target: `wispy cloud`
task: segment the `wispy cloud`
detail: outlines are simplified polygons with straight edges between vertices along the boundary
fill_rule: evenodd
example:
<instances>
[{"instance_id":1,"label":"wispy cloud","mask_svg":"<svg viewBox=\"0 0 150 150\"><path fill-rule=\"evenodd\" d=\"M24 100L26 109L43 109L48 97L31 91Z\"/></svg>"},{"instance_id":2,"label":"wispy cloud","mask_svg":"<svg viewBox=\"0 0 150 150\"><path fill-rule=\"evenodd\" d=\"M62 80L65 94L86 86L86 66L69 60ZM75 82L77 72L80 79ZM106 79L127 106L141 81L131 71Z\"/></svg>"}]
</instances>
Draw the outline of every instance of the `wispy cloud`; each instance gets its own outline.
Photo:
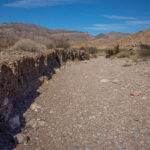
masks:
<instances>
[{"instance_id":1,"label":"wispy cloud","mask_svg":"<svg viewBox=\"0 0 150 150\"><path fill-rule=\"evenodd\" d=\"M107 18L110 19L114 19L127 20L135 20L137 18L133 17L127 17L123 16L109 15L102 15L102 16Z\"/></svg>"},{"instance_id":2,"label":"wispy cloud","mask_svg":"<svg viewBox=\"0 0 150 150\"><path fill-rule=\"evenodd\" d=\"M135 28L140 30L141 29L149 29L150 21L150 20L146 20L142 21L140 20L136 20L138 21L126 21L122 23L118 24L111 24L113 23L107 24L94 24L88 27L83 28L87 30L100 31L109 31L107 32L114 31L118 32L127 31L133 31Z\"/></svg>"},{"instance_id":3,"label":"wispy cloud","mask_svg":"<svg viewBox=\"0 0 150 150\"><path fill-rule=\"evenodd\" d=\"M126 29L127 27L122 24L94 24L94 25L87 27L83 28L85 29L99 31L113 31Z\"/></svg>"},{"instance_id":4,"label":"wispy cloud","mask_svg":"<svg viewBox=\"0 0 150 150\"><path fill-rule=\"evenodd\" d=\"M65 4L69 4L79 1L77 0L17 0L17 1L3 5L9 7L28 8L37 7L52 6Z\"/></svg>"},{"instance_id":5,"label":"wispy cloud","mask_svg":"<svg viewBox=\"0 0 150 150\"><path fill-rule=\"evenodd\" d=\"M140 21L136 20L138 21L130 21L126 22L129 24L140 25L150 25L150 20L146 20Z\"/></svg>"}]
</instances>

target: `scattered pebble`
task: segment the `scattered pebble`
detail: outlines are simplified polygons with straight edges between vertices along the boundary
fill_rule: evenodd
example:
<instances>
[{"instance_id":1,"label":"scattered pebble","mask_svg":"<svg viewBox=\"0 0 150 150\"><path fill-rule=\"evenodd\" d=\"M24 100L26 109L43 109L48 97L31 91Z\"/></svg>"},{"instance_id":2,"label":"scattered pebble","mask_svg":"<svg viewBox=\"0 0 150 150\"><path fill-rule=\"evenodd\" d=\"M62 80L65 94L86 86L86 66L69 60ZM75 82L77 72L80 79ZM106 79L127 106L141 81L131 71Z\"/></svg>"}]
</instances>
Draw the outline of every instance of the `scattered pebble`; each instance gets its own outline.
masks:
<instances>
[{"instance_id":1,"label":"scattered pebble","mask_svg":"<svg viewBox=\"0 0 150 150\"><path fill-rule=\"evenodd\" d=\"M103 79L99 82L104 83L106 83L110 81L107 79Z\"/></svg>"},{"instance_id":2,"label":"scattered pebble","mask_svg":"<svg viewBox=\"0 0 150 150\"><path fill-rule=\"evenodd\" d=\"M31 110L37 112L40 108L41 110L41 105L40 107L37 103L33 103L30 107Z\"/></svg>"},{"instance_id":3,"label":"scattered pebble","mask_svg":"<svg viewBox=\"0 0 150 150\"><path fill-rule=\"evenodd\" d=\"M142 100L146 100L147 98L147 96L143 96L142 99Z\"/></svg>"},{"instance_id":4,"label":"scattered pebble","mask_svg":"<svg viewBox=\"0 0 150 150\"><path fill-rule=\"evenodd\" d=\"M116 79L112 81L112 83L117 84L121 83L119 82L121 81Z\"/></svg>"},{"instance_id":5,"label":"scattered pebble","mask_svg":"<svg viewBox=\"0 0 150 150\"><path fill-rule=\"evenodd\" d=\"M135 92L131 92L130 95L133 96L138 96L142 95L142 92L140 91L133 91Z\"/></svg>"},{"instance_id":6,"label":"scattered pebble","mask_svg":"<svg viewBox=\"0 0 150 150\"><path fill-rule=\"evenodd\" d=\"M139 121L139 118L134 118L134 121Z\"/></svg>"},{"instance_id":7,"label":"scattered pebble","mask_svg":"<svg viewBox=\"0 0 150 150\"><path fill-rule=\"evenodd\" d=\"M29 121L26 125L28 127L35 128L44 127L45 125L45 121L41 121L40 119L35 120L37 119L33 119Z\"/></svg>"},{"instance_id":8,"label":"scattered pebble","mask_svg":"<svg viewBox=\"0 0 150 150\"><path fill-rule=\"evenodd\" d=\"M17 141L18 144L27 144L29 142L30 138L29 137L24 135L24 134L19 133L19 135L18 133L15 137Z\"/></svg>"}]
</instances>

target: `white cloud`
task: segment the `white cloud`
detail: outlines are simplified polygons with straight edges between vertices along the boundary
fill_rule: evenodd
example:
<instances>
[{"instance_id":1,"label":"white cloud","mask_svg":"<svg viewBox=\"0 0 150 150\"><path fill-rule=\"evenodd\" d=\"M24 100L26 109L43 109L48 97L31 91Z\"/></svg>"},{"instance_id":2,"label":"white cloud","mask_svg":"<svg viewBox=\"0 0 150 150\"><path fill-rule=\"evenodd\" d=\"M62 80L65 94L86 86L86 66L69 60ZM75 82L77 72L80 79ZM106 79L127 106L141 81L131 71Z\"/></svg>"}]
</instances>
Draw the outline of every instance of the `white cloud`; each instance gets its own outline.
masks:
<instances>
[{"instance_id":1,"label":"white cloud","mask_svg":"<svg viewBox=\"0 0 150 150\"><path fill-rule=\"evenodd\" d=\"M48 6L52 6L66 4L70 4L79 0L17 0L17 1L10 3L4 5L4 6L11 7L17 7L26 8L39 7Z\"/></svg>"},{"instance_id":2,"label":"white cloud","mask_svg":"<svg viewBox=\"0 0 150 150\"><path fill-rule=\"evenodd\" d=\"M137 18L133 17L128 17L122 16L108 15L101 15L103 16L110 19L114 19L127 20L133 20Z\"/></svg>"},{"instance_id":3,"label":"white cloud","mask_svg":"<svg viewBox=\"0 0 150 150\"><path fill-rule=\"evenodd\" d=\"M108 32L113 31L120 32L125 31L129 32L134 30L135 29L141 30L142 29L149 29L150 21L150 20L143 20L145 21L138 20L140 21L136 20L138 21L128 21L118 24L111 24L113 23L107 24L94 24L88 27L83 28L87 30L100 31L110 31Z\"/></svg>"},{"instance_id":4,"label":"white cloud","mask_svg":"<svg viewBox=\"0 0 150 150\"><path fill-rule=\"evenodd\" d=\"M127 27L122 24L95 24L89 27L85 27L84 29L92 30L99 31L113 31L126 29Z\"/></svg>"},{"instance_id":5,"label":"white cloud","mask_svg":"<svg viewBox=\"0 0 150 150\"><path fill-rule=\"evenodd\" d=\"M150 20L144 20L142 21L130 21L126 22L129 24L138 25L150 25Z\"/></svg>"}]
</instances>

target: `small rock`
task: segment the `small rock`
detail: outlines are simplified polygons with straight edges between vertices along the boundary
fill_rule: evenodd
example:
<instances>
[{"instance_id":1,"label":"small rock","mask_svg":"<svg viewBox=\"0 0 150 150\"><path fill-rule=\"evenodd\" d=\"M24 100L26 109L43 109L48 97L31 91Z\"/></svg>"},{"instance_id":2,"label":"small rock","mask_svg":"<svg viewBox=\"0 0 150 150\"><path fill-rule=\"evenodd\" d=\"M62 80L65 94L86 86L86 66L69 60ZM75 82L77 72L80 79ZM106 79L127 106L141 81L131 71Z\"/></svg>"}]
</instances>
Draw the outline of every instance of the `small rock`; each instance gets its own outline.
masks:
<instances>
[{"instance_id":1,"label":"small rock","mask_svg":"<svg viewBox=\"0 0 150 150\"><path fill-rule=\"evenodd\" d=\"M112 90L115 92L116 92L119 90L117 89Z\"/></svg>"},{"instance_id":2,"label":"small rock","mask_svg":"<svg viewBox=\"0 0 150 150\"><path fill-rule=\"evenodd\" d=\"M45 126L45 122L43 121L39 121L37 122L39 127L44 127Z\"/></svg>"},{"instance_id":3,"label":"small rock","mask_svg":"<svg viewBox=\"0 0 150 150\"><path fill-rule=\"evenodd\" d=\"M120 82L120 81L116 79L112 81L112 83L117 84L121 83Z\"/></svg>"},{"instance_id":4,"label":"small rock","mask_svg":"<svg viewBox=\"0 0 150 150\"><path fill-rule=\"evenodd\" d=\"M103 79L99 82L104 83L106 83L110 81L107 79Z\"/></svg>"},{"instance_id":5,"label":"small rock","mask_svg":"<svg viewBox=\"0 0 150 150\"><path fill-rule=\"evenodd\" d=\"M36 128L37 126L37 121L34 119L30 120L26 125L27 127Z\"/></svg>"},{"instance_id":6,"label":"small rock","mask_svg":"<svg viewBox=\"0 0 150 150\"><path fill-rule=\"evenodd\" d=\"M140 91L135 91L129 94L132 96L138 96L142 95L142 92Z\"/></svg>"},{"instance_id":7,"label":"small rock","mask_svg":"<svg viewBox=\"0 0 150 150\"><path fill-rule=\"evenodd\" d=\"M33 119L29 121L26 126L28 127L35 128L44 127L45 126L45 122L40 120L41 119L34 120L36 119Z\"/></svg>"},{"instance_id":8,"label":"small rock","mask_svg":"<svg viewBox=\"0 0 150 150\"><path fill-rule=\"evenodd\" d=\"M56 70L55 68L55 71L56 73L61 71L60 70L58 67Z\"/></svg>"},{"instance_id":9,"label":"small rock","mask_svg":"<svg viewBox=\"0 0 150 150\"><path fill-rule=\"evenodd\" d=\"M36 112L40 109L41 109L41 105L40 107L37 103L34 103L30 106L31 110L32 110Z\"/></svg>"},{"instance_id":10,"label":"small rock","mask_svg":"<svg viewBox=\"0 0 150 150\"><path fill-rule=\"evenodd\" d=\"M11 129L13 129L13 130L19 127L20 125L20 119L18 115L16 116L15 117L10 119L9 122L9 126L10 124Z\"/></svg>"},{"instance_id":11,"label":"small rock","mask_svg":"<svg viewBox=\"0 0 150 150\"><path fill-rule=\"evenodd\" d=\"M49 113L52 114L55 112L51 110L50 111Z\"/></svg>"},{"instance_id":12,"label":"small rock","mask_svg":"<svg viewBox=\"0 0 150 150\"><path fill-rule=\"evenodd\" d=\"M134 121L139 121L139 118L134 118Z\"/></svg>"},{"instance_id":13,"label":"small rock","mask_svg":"<svg viewBox=\"0 0 150 150\"><path fill-rule=\"evenodd\" d=\"M31 139L23 134L20 134L20 133L16 135L16 137L18 144L29 143L27 142Z\"/></svg>"},{"instance_id":14,"label":"small rock","mask_svg":"<svg viewBox=\"0 0 150 150\"><path fill-rule=\"evenodd\" d=\"M147 96L143 96L142 99L142 100L146 100L147 98Z\"/></svg>"}]
</instances>

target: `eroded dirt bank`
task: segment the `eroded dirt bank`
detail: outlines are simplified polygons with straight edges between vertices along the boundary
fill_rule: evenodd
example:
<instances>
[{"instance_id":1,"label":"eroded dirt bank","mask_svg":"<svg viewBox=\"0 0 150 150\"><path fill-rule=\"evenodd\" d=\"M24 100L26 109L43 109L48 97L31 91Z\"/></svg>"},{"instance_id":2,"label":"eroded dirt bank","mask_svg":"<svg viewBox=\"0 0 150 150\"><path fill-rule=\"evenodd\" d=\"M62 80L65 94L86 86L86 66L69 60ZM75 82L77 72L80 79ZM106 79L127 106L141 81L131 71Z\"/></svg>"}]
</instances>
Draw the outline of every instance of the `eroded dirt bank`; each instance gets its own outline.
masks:
<instances>
[{"instance_id":1,"label":"eroded dirt bank","mask_svg":"<svg viewBox=\"0 0 150 150\"><path fill-rule=\"evenodd\" d=\"M18 121L18 125L16 123L19 117L15 117L14 110L14 106L17 100L18 101L22 101L23 97L26 97L29 93L33 92L32 93L36 92L37 88L43 83L45 79L50 79L55 72L55 69L58 68L64 63L68 60L73 60L77 59L80 60L84 60L85 58L85 52L76 50L53 50L49 52L45 52L44 54L33 54L27 53L29 54L19 56L19 57L14 59L13 56L16 57L17 53L7 53L8 56L4 57L6 53L2 52L1 51L0 57L1 55L0 66L0 132L3 131L10 129L14 129L18 126L19 126L19 122Z\"/></svg>"},{"instance_id":2,"label":"eroded dirt bank","mask_svg":"<svg viewBox=\"0 0 150 150\"><path fill-rule=\"evenodd\" d=\"M150 146L150 78L150 69L149 71L150 61L135 63L126 66L128 59L115 59L111 60L100 57L89 61L75 64L68 64L57 72L52 79L46 82L37 91L41 94L33 100L35 101L30 108L25 112L24 116L26 119L26 125L22 132L22 134L29 136L30 140L27 144L25 143L18 145L16 149L19 150L128 150L149 150ZM130 94L135 91L139 91L138 97ZM25 107L22 105L21 110ZM28 97L27 101L29 101Z\"/></svg>"}]
</instances>

